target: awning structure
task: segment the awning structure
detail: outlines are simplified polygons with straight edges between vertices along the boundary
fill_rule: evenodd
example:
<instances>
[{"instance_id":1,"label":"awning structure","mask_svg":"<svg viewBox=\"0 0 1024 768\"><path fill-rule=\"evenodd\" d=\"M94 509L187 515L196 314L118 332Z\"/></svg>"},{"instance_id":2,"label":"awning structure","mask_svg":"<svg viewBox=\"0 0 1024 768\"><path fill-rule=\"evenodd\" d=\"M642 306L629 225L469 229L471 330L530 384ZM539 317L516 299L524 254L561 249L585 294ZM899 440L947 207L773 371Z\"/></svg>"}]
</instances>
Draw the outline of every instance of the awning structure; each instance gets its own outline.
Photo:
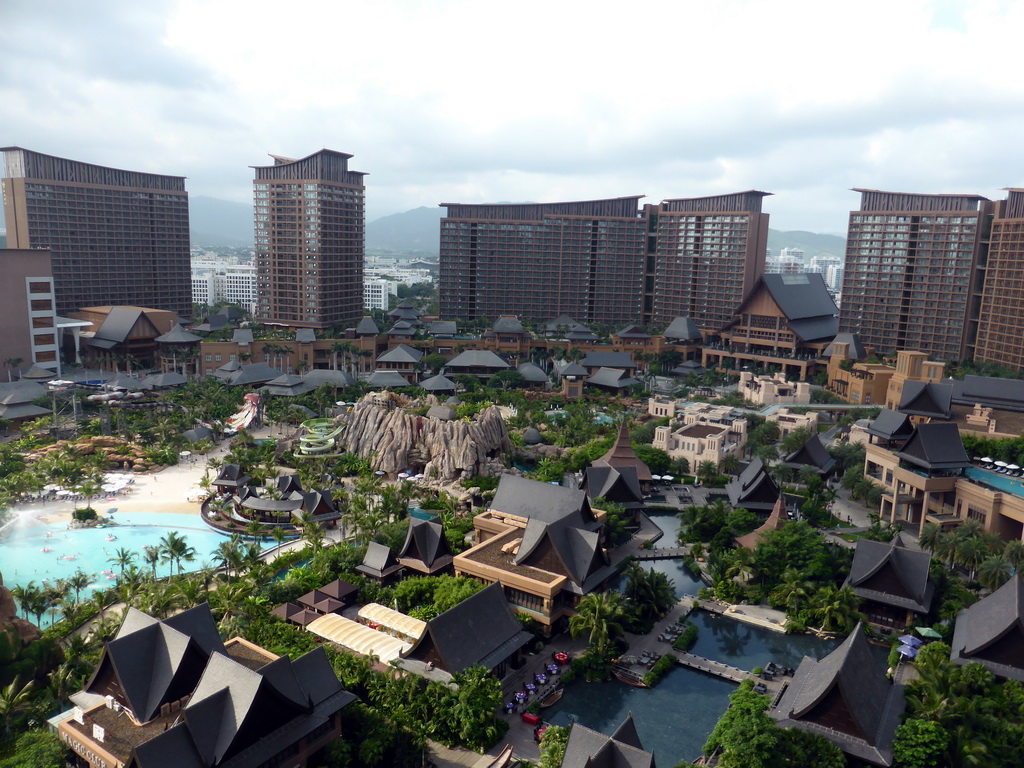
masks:
<instances>
[{"instance_id":1,"label":"awning structure","mask_svg":"<svg viewBox=\"0 0 1024 768\"><path fill-rule=\"evenodd\" d=\"M386 663L404 656L412 647L409 643L335 614L330 614L317 619L306 626L307 630L325 639L335 643L355 653L365 656L375 655L381 662Z\"/></svg>"},{"instance_id":2,"label":"awning structure","mask_svg":"<svg viewBox=\"0 0 1024 768\"><path fill-rule=\"evenodd\" d=\"M409 616L377 603L369 603L361 608L358 613L360 620L377 624L387 630L407 638L414 644L423 638L427 628L427 623Z\"/></svg>"}]
</instances>

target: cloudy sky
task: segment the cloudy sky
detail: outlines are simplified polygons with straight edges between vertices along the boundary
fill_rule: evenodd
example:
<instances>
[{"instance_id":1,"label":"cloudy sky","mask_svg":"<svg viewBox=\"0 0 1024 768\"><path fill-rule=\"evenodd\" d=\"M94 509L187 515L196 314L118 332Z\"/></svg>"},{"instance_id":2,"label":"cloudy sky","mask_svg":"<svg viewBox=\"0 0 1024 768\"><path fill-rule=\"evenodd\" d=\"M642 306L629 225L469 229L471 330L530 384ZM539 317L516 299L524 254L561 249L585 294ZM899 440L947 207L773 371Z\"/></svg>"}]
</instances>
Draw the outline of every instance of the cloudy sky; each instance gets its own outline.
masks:
<instances>
[{"instance_id":1,"label":"cloudy sky","mask_svg":"<svg viewBox=\"0 0 1024 768\"><path fill-rule=\"evenodd\" d=\"M775 193L765 204L774 228L843 233L859 187L932 193L976 193L995 198L1003 186L1024 186L1024 84L1018 76L1024 1L862 0L856 3L776 0L565 1L404 0L144 0L2 0L0 12L0 143L109 166L187 176L190 194L250 202L253 165L266 164L270 153L300 157L324 147L352 153L351 168L367 172L367 219L438 202L555 201L646 194L647 201L758 189Z\"/></svg>"}]
</instances>

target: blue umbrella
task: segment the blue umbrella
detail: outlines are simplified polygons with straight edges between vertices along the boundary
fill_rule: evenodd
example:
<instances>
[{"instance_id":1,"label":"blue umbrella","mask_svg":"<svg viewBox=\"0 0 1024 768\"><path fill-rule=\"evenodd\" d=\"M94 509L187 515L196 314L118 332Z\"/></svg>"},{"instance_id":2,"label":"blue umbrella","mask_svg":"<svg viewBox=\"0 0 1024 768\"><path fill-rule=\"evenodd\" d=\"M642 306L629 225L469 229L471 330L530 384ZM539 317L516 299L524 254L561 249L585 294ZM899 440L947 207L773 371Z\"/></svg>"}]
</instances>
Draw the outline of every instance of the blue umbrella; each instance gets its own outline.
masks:
<instances>
[{"instance_id":1,"label":"blue umbrella","mask_svg":"<svg viewBox=\"0 0 1024 768\"><path fill-rule=\"evenodd\" d=\"M908 634L898 637L899 641L904 644L915 648L922 645L923 641L916 637Z\"/></svg>"},{"instance_id":2,"label":"blue umbrella","mask_svg":"<svg viewBox=\"0 0 1024 768\"><path fill-rule=\"evenodd\" d=\"M917 648L912 647L907 645L901 645L898 650L900 654L909 658L914 658L918 652Z\"/></svg>"}]
</instances>

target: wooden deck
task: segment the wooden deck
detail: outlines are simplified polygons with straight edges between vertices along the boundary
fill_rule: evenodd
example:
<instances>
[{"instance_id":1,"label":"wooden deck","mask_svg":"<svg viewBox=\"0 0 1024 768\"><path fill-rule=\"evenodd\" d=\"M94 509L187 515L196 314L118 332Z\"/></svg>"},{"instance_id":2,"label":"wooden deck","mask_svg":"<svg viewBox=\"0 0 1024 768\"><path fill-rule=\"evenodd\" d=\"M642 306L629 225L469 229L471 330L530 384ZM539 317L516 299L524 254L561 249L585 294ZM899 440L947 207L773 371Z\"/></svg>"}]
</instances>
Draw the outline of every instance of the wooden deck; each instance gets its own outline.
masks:
<instances>
[{"instance_id":1,"label":"wooden deck","mask_svg":"<svg viewBox=\"0 0 1024 768\"><path fill-rule=\"evenodd\" d=\"M676 559L681 558L687 555L687 548L681 547L676 547L672 548L641 549L636 555L636 559L643 561L648 560L671 559Z\"/></svg>"},{"instance_id":2,"label":"wooden deck","mask_svg":"<svg viewBox=\"0 0 1024 768\"><path fill-rule=\"evenodd\" d=\"M757 680L756 676L748 672L735 667L692 654L673 651L680 665L734 682L740 683L748 679Z\"/></svg>"}]
</instances>

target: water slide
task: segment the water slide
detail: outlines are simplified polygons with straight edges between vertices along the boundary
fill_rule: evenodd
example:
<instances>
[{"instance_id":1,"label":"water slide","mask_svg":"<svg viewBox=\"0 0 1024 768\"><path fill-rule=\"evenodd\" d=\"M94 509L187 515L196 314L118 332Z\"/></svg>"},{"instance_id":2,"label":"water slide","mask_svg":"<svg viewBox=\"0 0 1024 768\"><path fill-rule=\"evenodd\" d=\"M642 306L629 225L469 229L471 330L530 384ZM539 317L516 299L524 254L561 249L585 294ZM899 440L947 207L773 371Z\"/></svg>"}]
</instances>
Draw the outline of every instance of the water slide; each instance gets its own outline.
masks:
<instances>
[{"instance_id":1,"label":"water slide","mask_svg":"<svg viewBox=\"0 0 1024 768\"><path fill-rule=\"evenodd\" d=\"M307 433L299 437L298 456L321 455L336 450L336 440L343 430L345 425L335 427L331 419L323 419L313 419L302 423L302 427L306 429Z\"/></svg>"},{"instance_id":2,"label":"water slide","mask_svg":"<svg viewBox=\"0 0 1024 768\"><path fill-rule=\"evenodd\" d=\"M226 420L226 425L228 429L236 431L248 428L256 417L259 411L260 397L259 393L247 393L244 398L244 402L242 408L236 413Z\"/></svg>"}]
</instances>

